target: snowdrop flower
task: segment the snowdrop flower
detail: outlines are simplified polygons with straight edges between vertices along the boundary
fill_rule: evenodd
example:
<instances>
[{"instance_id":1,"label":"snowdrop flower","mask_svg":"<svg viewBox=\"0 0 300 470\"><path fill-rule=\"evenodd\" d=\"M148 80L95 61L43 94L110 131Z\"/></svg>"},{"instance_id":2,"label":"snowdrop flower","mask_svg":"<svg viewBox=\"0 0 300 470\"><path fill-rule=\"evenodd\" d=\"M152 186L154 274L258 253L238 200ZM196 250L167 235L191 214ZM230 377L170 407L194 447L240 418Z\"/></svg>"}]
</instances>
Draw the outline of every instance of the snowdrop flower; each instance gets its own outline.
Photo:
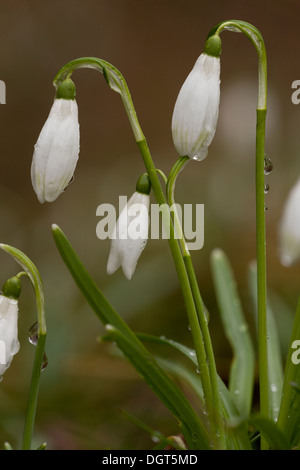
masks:
<instances>
[{"instance_id":1,"label":"snowdrop flower","mask_svg":"<svg viewBox=\"0 0 300 470\"><path fill-rule=\"evenodd\" d=\"M79 136L78 107L75 98L75 86L71 79L65 79L57 89L56 97L53 104L48 117L42 129L34 149L31 171L31 176L33 187L37 195L38 199L41 203L54 201L64 190L73 177L79 154Z\"/></svg>"},{"instance_id":2,"label":"snowdrop flower","mask_svg":"<svg viewBox=\"0 0 300 470\"><path fill-rule=\"evenodd\" d=\"M147 174L143 174L139 179L137 185L136 190L123 209L115 226L111 236L111 246L107 266L107 274L113 274L121 265L123 270L124 275L130 280L136 268L137 262L146 245L148 237L150 196L149 195L151 188L150 182Z\"/></svg>"},{"instance_id":3,"label":"snowdrop flower","mask_svg":"<svg viewBox=\"0 0 300 470\"><path fill-rule=\"evenodd\" d=\"M0 381L2 380L2 376L9 367L12 361L13 357L19 350L20 345L18 339L18 299L20 292L20 280L16 276L7 281L3 287L2 294L0 294Z\"/></svg>"},{"instance_id":4,"label":"snowdrop flower","mask_svg":"<svg viewBox=\"0 0 300 470\"><path fill-rule=\"evenodd\" d=\"M198 161L202 160L207 156L208 148L211 143L215 133L219 111L220 93L220 65L221 41L219 36L212 36L207 41L205 50L197 60L192 70L183 84L176 101L172 118L172 134L175 147L180 156L187 156Z\"/></svg>"},{"instance_id":5,"label":"snowdrop flower","mask_svg":"<svg viewBox=\"0 0 300 470\"><path fill-rule=\"evenodd\" d=\"M289 266L291 265L300 258L300 178L291 190L284 207L282 216L279 227L279 254L281 262L284 266Z\"/></svg>"}]
</instances>

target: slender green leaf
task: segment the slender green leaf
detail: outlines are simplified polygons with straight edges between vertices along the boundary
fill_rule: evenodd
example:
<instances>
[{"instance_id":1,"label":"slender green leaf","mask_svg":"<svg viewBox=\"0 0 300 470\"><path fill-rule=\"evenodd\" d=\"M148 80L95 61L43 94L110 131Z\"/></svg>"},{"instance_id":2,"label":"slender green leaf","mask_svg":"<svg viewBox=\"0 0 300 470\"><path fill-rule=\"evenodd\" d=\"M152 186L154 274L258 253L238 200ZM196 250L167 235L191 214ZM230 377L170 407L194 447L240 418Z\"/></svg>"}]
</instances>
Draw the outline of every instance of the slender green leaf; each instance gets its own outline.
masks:
<instances>
[{"instance_id":1,"label":"slender green leaf","mask_svg":"<svg viewBox=\"0 0 300 470\"><path fill-rule=\"evenodd\" d=\"M161 448L171 444L171 440L167 437L162 434L161 432L156 430L151 427L146 423L139 418L135 416L127 411L120 409L119 412L129 421L150 435L153 441L154 442L158 443L157 445L161 446Z\"/></svg>"},{"instance_id":2,"label":"slender green leaf","mask_svg":"<svg viewBox=\"0 0 300 470\"><path fill-rule=\"evenodd\" d=\"M240 426L244 426L245 422L246 422L253 426L257 430L259 431L261 437L265 439L269 446L269 450L286 450L290 449L289 442L285 435L276 425L273 420L260 415L254 415L244 420L242 419L232 423L232 427L239 428Z\"/></svg>"},{"instance_id":3,"label":"slender green leaf","mask_svg":"<svg viewBox=\"0 0 300 470\"><path fill-rule=\"evenodd\" d=\"M157 337L149 334L137 333L140 340L146 342L151 342L159 344L166 345L170 346L176 349L180 352L184 354L194 365L196 370L198 366L197 361L195 350L184 345L178 342L168 338L164 337ZM218 385L221 398L224 415L226 418L239 416L239 412L233 399L222 379L218 375ZM201 398L203 398L203 392L200 375L196 374L195 376L197 380L189 380L190 384L194 384L194 388Z\"/></svg>"},{"instance_id":4,"label":"slender green leaf","mask_svg":"<svg viewBox=\"0 0 300 470\"><path fill-rule=\"evenodd\" d=\"M275 421L277 420L280 406L283 382L283 371L281 347L277 327L272 309L268 300L267 301L267 320L268 342L268 369L269 397L270 417ZM257 280L256 263L252 263L249 268L249 276L250 288L253 298L253 302L256 308L257 302Z\"/></svg>"},{"instance_id":5,"label":"slender green leaf","mask_svg":"<svg viewBox=\"0 0 300 470\"><path fill-rule=\"evenodd\" d=\"M203 390L200 375L189 370L178 362L175 363L171 361L160 358L156 359L163 368L180 379L185 380L202 401L203 397ZM198 366L196 354L194 350L178 342L163 336L159 337L143 333L139 333L138 336L141 341L154 343L162 345L166 345L176 349L189 359L193 364L196 370ZM218 375L218 386L221 399L222 411L225 419L228 420L234 419L241 416L237 408L233 398L226 386L220 377ZM251 445L246 431L239 430L239 433L232 436L235 449L251 449Z\"/></svg>"},{"instance_id":6,"label":"slender green leaf","mask_svg":"<svg viewBox=\"0 0 300 470\"><path fill-rule=\"evenodd\" d=\"M170 380L147 350L139 346L138 342L134 342L125 337L118 329L111 325L106 325L107 330L112 339L141 376L154 392L158 394L163 401L178 419L179 425L187 439L187 442L190 449L208 449L207 436L204 435L205 431L204 427L200 429L191 428L192 423L188 416L191 417L192 409L188 401L184 402L182 400L179 412L174 406L174 401L178 404L180 397L177 389L173 383L171 387L168 383ZM169 390L174 397L174 391L176 391L176 400L170 402L170 397L166 398L166 394ZM197 435L200 430L201 434Z\"/></svg>"},{"instance_id":7,"label":"slender green leaf","mask_svg":"<svg viewBox=\"0 0 300 470\"><path fill-rule=\"evenodd\" d=\"M248 330L248 326L245 320L231 267L226 256L221 250L218 249L213 251L211 259L212 270L218 303L222 321L226 335L232 348L234 356L231 367L229 381L229 389L233 396L238 408L242 415L248 416L251 410L252 402L254 379L255 356L252 341Z\"/></svg>"},{"instance_id":8,"label":"slender green leaf","mask_svg":"<svg viewBox=\"0 0 300 470\"><path fill-rule=\"evenodd\" d=\"M273 312L277 327L278 337L279 337L280 349L282 353L282 357L286 357L288 353L293 325L294 319L294 313L293 309L278 293L273 291L269 288L268 295L268 300L270 307Z\"/></svg>"},{"instance_id":9,"label":"slender green leaf","mask_svg":"<svg viewBox=\"0 0 300 470\"><path fill-rule=\"evenodd\" d=\"M203 449L208 448L208 440L207 431L187 399L182 392L159 366L153 357L140 341L134 333L107 301L97 286L84 267L78 256L61 230L55 224L52 229L54 239L62 258L74 279L77 285L101 322L105 325L110 325L110 333L116 337L116 342L123 353L127 357L147 383L153 390L164 404L178 420L180 423L190 448L194 448Z\"/></svg>"},{"instance_id":10,"label":"slender green leaf","mask_svg":"<svg viewBox=\"0 0 300 470\"><path fill-rule=\"evenodd\" d=\"M281 405L277 423L279 428L287 435L292 447L300 446L300 395L299 391L300 387L300 374L299 351L300 329L300 297L299 299L296 312L294 322L286 364L285 370Z\"/></svg>"}]
</instances>

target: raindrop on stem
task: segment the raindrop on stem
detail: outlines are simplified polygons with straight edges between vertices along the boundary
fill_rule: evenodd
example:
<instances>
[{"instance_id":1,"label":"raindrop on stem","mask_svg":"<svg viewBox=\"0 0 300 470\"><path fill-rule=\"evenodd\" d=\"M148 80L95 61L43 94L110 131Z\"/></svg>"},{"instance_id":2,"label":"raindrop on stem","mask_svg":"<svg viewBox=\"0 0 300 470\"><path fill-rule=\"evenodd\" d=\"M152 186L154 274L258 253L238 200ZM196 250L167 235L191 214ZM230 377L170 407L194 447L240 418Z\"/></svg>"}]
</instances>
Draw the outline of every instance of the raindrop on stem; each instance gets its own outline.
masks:
<instances>
[{"instance_id":1,"label":"raindrop on stem","mask_svg":"<svg viewBox=\"0 0 300 470\"><path fill-rule=\"evenodd\" d=\"M28 331L28 338L29 342L35 346L37 346L38 342L38 322L35 322L30 328ZM42 371L47 367L48 363L48 359L46 354L44 351L43 358L41 369Z\"/></svg>"},{"instance_id":2,"label":"raindrop on stem","mask_svg":"<svg viewBox=\"0 0 300 470\"><path fill-rule=\"evenodd\" d=\"M273 164L269 157L265 154L264 161L264 173L265 175L269 175L272 172L273 168Z\"/></svg>"}]
</instances>

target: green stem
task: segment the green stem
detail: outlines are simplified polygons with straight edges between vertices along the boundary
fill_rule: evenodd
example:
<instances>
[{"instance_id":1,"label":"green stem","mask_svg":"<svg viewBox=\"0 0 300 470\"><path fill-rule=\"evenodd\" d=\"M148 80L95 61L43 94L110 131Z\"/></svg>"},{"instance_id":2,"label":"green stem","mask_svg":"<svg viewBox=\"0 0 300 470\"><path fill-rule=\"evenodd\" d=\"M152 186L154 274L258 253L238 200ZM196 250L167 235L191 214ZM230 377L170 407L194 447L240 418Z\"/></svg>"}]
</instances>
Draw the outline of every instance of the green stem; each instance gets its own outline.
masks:
<instances>
[{"instance_id":1,"label":"green stem","mask_svg":"<svg viewBox=\"0 0 300 470\"><path fill-rule=\"evenodd\" d=\"M191 256L181 229L175 202L175 191L176 181L179 174L183 169L189 160L189 157L180 157L174 165L171 171L168 180L167 189L168 205L173 208L173 214L176 231L181 234L179 240L185 266L197 311L199 323L203 337L206 359L206 364L208 364L208 368L211 386L212 400L208 409L211 414L214 425L214 434L218 439L218 445L225 449L225 433L223 417L221 407L221 402L218 384L218 378L214 354L210 335L208 325L207 315L203 300L200 293L199 287L193 265Z\"/></svg>"},{"instance_id":2,"label":"green stem","mask_svg":"<svg viewBox=\"0 0 300 470\"><path fill-rule=\"evenodd\" d=\"M170 227L170 232L169 243L170 247L183 295L188 316L189 325L191 329L202 380L205 400L209 415L209 419L213 416L212 409L213 403L211 386L203 336L199 324L197 311L191 287L186 268L179 244L175 238L174 227L170 215L170 211L165 214L168 219L165 223ZM150 153L145 139L137 143L144 161L152 186L157 202L161 205L167 204L166 202ZM218 436L218 433L212 432L213 436Z\"/></svg>"},{"instance_id":3,"label":"green stem","mask_svg":"<svg viewBox=\"0 0 300 470\"><path fill-rule=\"evenodd\" d=\"M264 154L265 119L266 111L257 109L256 154L256 223L257 245L257 290L258 312L258 342L259 364L260 400L261 412L262 415L269 417L269 401L268 346L267 315L266 314L267 297L266 280L266 243L265 220L265 204L264 189L265 185L264 178Z\"/></svg>"},{"instance_id":4,"label":"green stem","mask_svg":"<svg viewBox=\"0 0 300 470\"><path fill-rule=\"evenodd\" d=\"M176 234L179 241L183 257L189 256L189 252L185 238L183 234L181 224L179 220L174 196L176 181L179 174L190 160L188 156L183 156L178 159L173 166L168 177L167 184L167 198L169 206L172 207L173 218Z\"/></svg>"},{"instance_id":5,"label":"green stem","mask_svg":"<svg viewBox=\"0 0 300 470\"><path fill-rule=\"evenodd\" d=\"M67 64L59 71L54 80L54 86L57 88L61 82L72 74L76 69L83 68L92 68L101 72L109 85L113 90L121 94L122 100L132 128L134 136L144 162L152 187L154 194L159 205L165 207L167 206L165 197L159 179L157 170L153 162L148 146L137 117L128 87L121 73L113 66L107 62L97 58L91 57L86 57L71 61ZM164 222L169 228L170 232L169 243L174 262L181 287L189 321L199 365L201 371L206 403L206 407L211 406L212 400L212 394L208 367L206 359L205 348L201 330L199 326L197 311L185 265L178 241L175 237L173 224L171 219L169 210L164 211Z\"/></svg>"},{"instance_id":6,"label":"green stem","mask_svg":"<svg viewBox=\"0 0 300 470\"><path fill-rule=\"evenodd\" d=\"M36 347L33 367L28 400L23 435L22 450L31 450L31 445L34 427L36 412L41 372L44 358L46 335L44 334L40 334Z\"/></svg>"},{"instance_id":7,"label":"green stem","mask_svg":"<svg viewBox=\"0 0 300 470\"><path fill-rule=\"evenodd\" d=\"M38 331L37 329L38 338L36 347L33 367L26 413L23 436L22 449L30 451L35 419L41 371L44 360L45 345L46 337L46 324L45 307L44 292L41 277L36 267L28 257L18 249L4 244L0 244L0 248L12 256L19 265L21 265L31 282L35 292L38 323ZM19 273L19 275L23 275L25 273Z\"/></svg>"},{"instance_id":8,"label":"green stem","mask_svg":"<svg viewBox=\"0 0 300 470\"><path fill-rule=\"evenodd\" d=\"M244 33L252 43L256 50L258 55L258 89L257 112L256 135L256 238L257 260L257 279L258 313L258 343L259 365L260 408L261 414L266 417L270 416L269 403L268 344L267 319L266 253L265 203L264 188L265 188L264 175L265 143L265 125L267 105L267 63L266 52L263 38L260 32L252 24L237 20L231 20L220 23L210 34L220 34L225 29ZM268 448L265 442L262 438L261 448Z\"/></svg>"}]
</instances>

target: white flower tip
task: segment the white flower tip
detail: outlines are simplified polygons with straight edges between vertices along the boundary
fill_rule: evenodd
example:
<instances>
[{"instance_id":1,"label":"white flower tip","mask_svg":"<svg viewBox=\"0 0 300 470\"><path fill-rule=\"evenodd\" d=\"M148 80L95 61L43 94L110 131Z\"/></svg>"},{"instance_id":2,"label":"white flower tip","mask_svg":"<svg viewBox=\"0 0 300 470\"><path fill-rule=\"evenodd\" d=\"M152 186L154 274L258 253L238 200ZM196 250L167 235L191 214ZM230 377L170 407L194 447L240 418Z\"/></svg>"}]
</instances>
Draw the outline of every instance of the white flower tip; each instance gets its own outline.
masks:
<instances>
[{"instance_id":1,"label":"white flower tip","mask_svg":"<svg viewBox=\"0 0 300 470\"><path fill-rule=\"evenodd\" d=\"M279 227L279 259L283 266L290 267L300 259L300 213L299 209L300 205L300 178L290 192L285 205Z\"/></svg>"},{"instance_id":2,"label":"white flower tip","mask_svg":"<svg viewBox=\"0 0 300 470\"><path fill-rule=\"evenodd\" d=\"M127 265L123 263L122 268L123 272L125 276L128 280L132 280L131 279L134 273L136 268L136 263L135 266L127 266Z\"/></svg>"},{"instance_id":3,"label":"white flower tip","mask_svg":"<svg viewBox=\"0 0 300 470\"><path fill-rule=\"evenodd\" d=\"M280 247L278 251L278 254L280 262L284 267L290 267L296 263L300 258L300 240L295 241L287 237L288 238L282 238L280 243Z\"/></svg>"},{"instance_id":4,"label":"white flower tip","mask_svg":"<svg viewBox=\"0 0 300 470\"><path fill-rule=\"evenodd\" d=\"M282 254L280 256L280 260L281 264L285 267L289 267L293 265L295 261L291 256Z\"/></svg>"},{"instance_id":5,"label":"white flower tip","mask_svg":"<svg viewBox=\"0 0 300 470\"><path fill-rule=\"evenodd\" d=\"M208 153L208 146L203 145L198 153L191 157L190 155L189 158L193 159L191 160L200 161L201 161L205 159Z\"/></svg>"},{"instance_id":6,"label":"white flower tip","mask_svg":"<svg viewBox=\"0 0 300 470\"><path fill-rule=\"evenodd\" d=\"M122 266L122 269L125 276L130 281L134 273L136 266L137 262L133 265L130 259L124 260L124 258L121 262L121 254L117 252L116 246L112 245L109 256L106 270L108 275L111 275L115 273L120 266Z\"/></svg>"},{"instance_id":7,"label":"white flower tip","mask_svg":"<svg viewBox=\"0 0 300 470\"><path fill-rule=\"evenodd\" d=\"M114 256L113 251L114 250L111 250L109 256L107 264L107 268L106 270L108 275L111 275L120 267L120 263L119 263L117 258Z\"/></svg>"}]
</instances>

